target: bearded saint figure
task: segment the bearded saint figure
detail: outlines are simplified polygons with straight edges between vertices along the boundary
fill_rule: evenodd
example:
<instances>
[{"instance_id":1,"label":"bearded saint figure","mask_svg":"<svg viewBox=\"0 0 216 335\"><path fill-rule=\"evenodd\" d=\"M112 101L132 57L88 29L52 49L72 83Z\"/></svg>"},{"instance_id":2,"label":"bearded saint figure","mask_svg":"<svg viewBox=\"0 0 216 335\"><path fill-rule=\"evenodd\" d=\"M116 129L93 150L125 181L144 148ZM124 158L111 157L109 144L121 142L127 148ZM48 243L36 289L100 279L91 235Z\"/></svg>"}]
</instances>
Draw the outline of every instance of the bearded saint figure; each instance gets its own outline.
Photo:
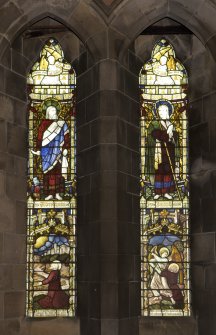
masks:
<instances>
[{"instance_id":1,"label":"bearded saint figure","mask_svg":"<svg viewBox=\"0 0 216 335\"><path fill-rule=\"evenodd\" d=\"M43 179L44 195L45 193L45 200L50 200L54 198L58 200L62 200L60 193L64 193L65 189L65 178L67 175L68 163L67 156L68 150L70 146L69 131L68 126L66 122L62 120L58 120L57 111L56 106L49 106L46 110L46 119L43 120L39 126L37 139L36 150L31 152L35 155L41 156L42 163Z\"/></svg>"},{"instance_id":2,"label":"bearded saint figure","mask_svg":"<svg viewBox=\"0 0 216 335\"><path fill-rule=\"evenodd\" d=\"M170 102L165 100L156 102L155 115L155 119L150 124L148 128L147 143L146 150L145 171L146 177L147 175L154 186L154 200L158 199L162 196L168 199L172 199L172 195L170 195L176 191L176 182L175 177L179 172L179 143L178 134L175 130L170 118L172 111L172 106Z\"/></svg>"}]
</instances>

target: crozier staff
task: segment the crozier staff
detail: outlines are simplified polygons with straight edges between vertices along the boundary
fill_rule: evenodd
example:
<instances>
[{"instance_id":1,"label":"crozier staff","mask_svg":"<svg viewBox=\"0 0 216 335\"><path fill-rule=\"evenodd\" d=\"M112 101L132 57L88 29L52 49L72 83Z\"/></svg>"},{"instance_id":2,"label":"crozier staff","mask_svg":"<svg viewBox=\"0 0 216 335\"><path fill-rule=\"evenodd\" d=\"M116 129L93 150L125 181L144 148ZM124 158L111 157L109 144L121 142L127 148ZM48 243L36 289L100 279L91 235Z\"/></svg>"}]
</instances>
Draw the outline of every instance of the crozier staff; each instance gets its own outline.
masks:
<instances>
[{"instance_id":1,"label":"crozier staff","mask_svg":"<svg viewBox=\"0 0 216 335\"><path fill-rule=\"evenodd\" d=\"M154 186L154 199L156 200L163 196L168 199L173 199L171 194L177 191L180 198L180 195L177 186L176 174L179 174L179 154L178 134L175 130L170 118L172 111L172 104L168 101L164 100L160 100L156 103L155 112L156 119L151 122L148 128L147 143L145 165L145 173L150 179Z\"/></svg>"}]
</instances>

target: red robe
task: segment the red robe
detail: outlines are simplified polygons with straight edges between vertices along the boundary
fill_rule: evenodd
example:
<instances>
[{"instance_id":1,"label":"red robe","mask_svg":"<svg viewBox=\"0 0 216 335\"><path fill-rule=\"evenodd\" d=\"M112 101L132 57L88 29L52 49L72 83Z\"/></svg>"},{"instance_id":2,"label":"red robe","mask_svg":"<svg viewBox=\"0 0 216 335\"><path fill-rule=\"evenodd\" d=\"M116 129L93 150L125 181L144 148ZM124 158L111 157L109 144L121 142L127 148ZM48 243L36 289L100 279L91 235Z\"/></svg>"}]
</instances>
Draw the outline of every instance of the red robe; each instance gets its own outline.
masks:
<instances>
[{"instance_id":1,"label":"red robe","mask_svg":"<svg viewBox=\"0 0 216 335\"><path fill-rule=\"evenodd\" d=\"M180 309L184 308L184 298L180 288L179 289L178 282L178 273L174 273L168 270L163 270L161 273L161 277L165 277L168 285L171 290L173 299L174 299L175 303L175 307Z\"/></svg>"},{"instance_id":2,"label":"red robe","mask_svg":"<svg viewBox=\"0 0 216 335\"><path fill-rule=\"evenodd\" d=\"M69 296L61 289L60 276L60 271L58 270L52 270L49 275L48 278L44 279L42 283L44 285L48 284L48 293L46 297L41 298L38 302L41 307L45 309L49 309L50 308L55 309L59 309L63 308L65 309L69 308Z\"/></svg>"}]
</instances>

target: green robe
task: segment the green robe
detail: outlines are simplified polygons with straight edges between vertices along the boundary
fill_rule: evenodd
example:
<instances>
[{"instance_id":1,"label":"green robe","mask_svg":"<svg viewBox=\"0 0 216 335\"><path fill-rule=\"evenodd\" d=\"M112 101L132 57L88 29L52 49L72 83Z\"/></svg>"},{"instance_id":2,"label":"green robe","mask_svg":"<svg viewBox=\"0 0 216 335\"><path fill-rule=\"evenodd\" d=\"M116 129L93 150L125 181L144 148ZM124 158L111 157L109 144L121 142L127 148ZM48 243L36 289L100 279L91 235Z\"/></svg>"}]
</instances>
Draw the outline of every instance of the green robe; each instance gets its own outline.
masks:
<instances>
[{"instance_id":1,"label":"green robe","mask_svg":"<svg viewBox=\"0 0 216 335\"><path fill-rule=\"evenodd\" d=\"M149 126L147 132L146 142L145 153L145 164L144 173L148 180L149 178L152 184L154 180L155 170L155 156L156 140L152 135L152 131L157 130L166 131L159 121L152 121ZM174 129L173 131L175 139L175 155L174 160L175 162L179 162L180 157L179 138L178 134ZM175 166L173 166L173 170L175 171ZM165 141L158 141L161 142L167 142Z\"/></svg>"}]
</instances>

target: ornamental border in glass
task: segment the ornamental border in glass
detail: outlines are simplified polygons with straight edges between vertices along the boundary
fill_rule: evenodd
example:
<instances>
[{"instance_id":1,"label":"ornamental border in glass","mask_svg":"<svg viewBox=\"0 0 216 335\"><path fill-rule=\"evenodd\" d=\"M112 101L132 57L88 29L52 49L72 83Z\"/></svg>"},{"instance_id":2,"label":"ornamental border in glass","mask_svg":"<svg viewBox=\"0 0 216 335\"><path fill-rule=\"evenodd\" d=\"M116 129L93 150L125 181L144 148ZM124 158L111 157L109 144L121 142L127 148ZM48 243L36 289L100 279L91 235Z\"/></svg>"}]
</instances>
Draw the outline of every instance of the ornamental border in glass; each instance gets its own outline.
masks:
<instances>
[{"instance_id":1,"label":"ornamental border in glass","mask_svg":"<svg viewBox=\"0 0 216 335\"><path fill-rule=\"evenodd\" d=\"M67 317L75 315L76 301L76 218L77 214L76 195L76 138L75 115L75 103L76 75L71 65L65 60L63 51L57 40L50 38L43 47L37 60L27 76L29 135L28 161L27 222L27 275L26 316L31 317Z\"/></svg>"},{"instance_id":2,"label":"ornamental border in glass","mask_svg":"<svg viewBox=\"0 0 216 335\"><path fill-rule=\"evenodd\" d=\"M151 58L141 69L139 78L141 106L140 127L141 134L140 141L141 167L140 183L141 233L141 302L142 316L189 316L191 312L190 305L190 258L189 235L189 190L188 167L188 130L187 111L188 99L187 95L188 83L187 73L183 65L176 57L173 47L164 37L154 45Z\"/></svg>"}]
</instances>

